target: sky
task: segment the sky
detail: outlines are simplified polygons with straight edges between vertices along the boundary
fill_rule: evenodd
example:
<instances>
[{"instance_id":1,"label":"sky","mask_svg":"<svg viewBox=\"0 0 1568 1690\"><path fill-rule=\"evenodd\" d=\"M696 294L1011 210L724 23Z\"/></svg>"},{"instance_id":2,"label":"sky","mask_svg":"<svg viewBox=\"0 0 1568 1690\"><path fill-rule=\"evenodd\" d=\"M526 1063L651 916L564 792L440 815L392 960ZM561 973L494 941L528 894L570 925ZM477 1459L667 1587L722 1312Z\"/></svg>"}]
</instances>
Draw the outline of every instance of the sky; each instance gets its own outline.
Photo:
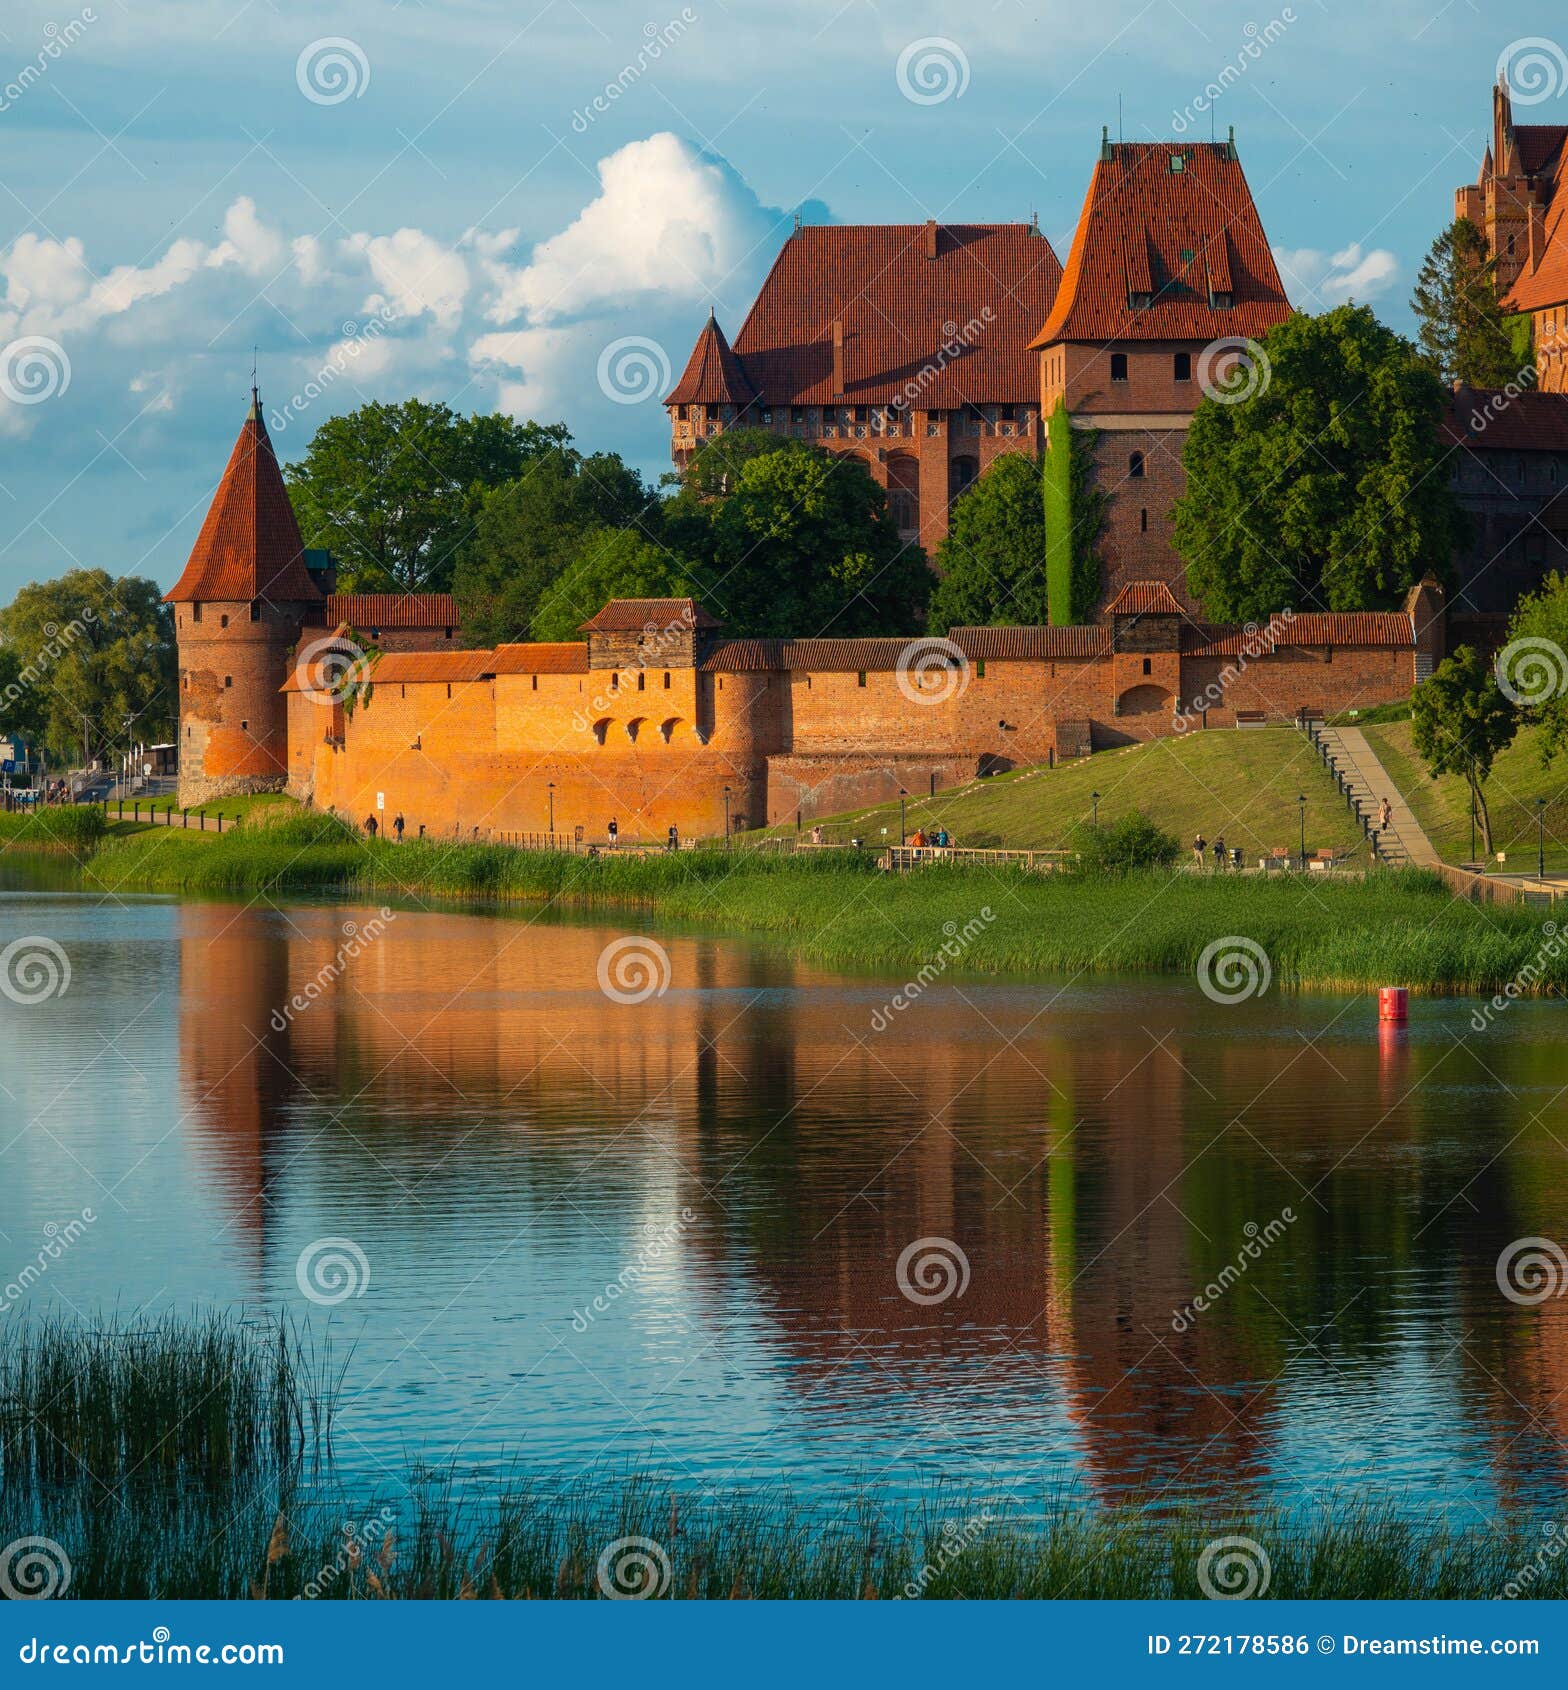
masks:
<instances>
[{"instance_id":1,"label":"sky","mask_svg":"<svg viewBox=\"0 0 1568 1690\"><path fill-rule=\"evenodd\" d=\"M0 605L25 583L83 565L173 583L248 406L253 357L279 456L298 458L319 422L371 399L421 398L567 423L584 449L617 451L652 477L668 468L668 423L659 401L712 306L732 336L796 215L809 222L1038 221L1065 261L1103 126L1130 139L1224 136L1230 125L1294 304L1314 311L1355 298L1407 332L1414 272L1487 144L1491 82L1508 62L1520 121L1568 123L1568 12L1536 0L1095 0L979 0L964 8L912 0L246 0L8 0L0 13Z\"/></svg>"}]
</instances>

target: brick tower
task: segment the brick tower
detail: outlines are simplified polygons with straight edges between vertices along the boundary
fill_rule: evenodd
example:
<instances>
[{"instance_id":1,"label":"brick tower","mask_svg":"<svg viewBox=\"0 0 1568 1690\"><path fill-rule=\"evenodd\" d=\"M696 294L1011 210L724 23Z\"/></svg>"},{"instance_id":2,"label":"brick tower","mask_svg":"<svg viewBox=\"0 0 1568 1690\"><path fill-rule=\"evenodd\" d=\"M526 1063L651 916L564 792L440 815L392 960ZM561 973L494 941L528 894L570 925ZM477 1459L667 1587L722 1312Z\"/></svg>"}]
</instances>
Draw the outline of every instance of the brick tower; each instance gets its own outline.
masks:
<instances>
[{"instance_id":1,"label":"brick tower","mask_svg":"<svg viewBox=\"0 0 1568 1690\"><path fill-rule=\"evenodd\" d=\"M284 790L287 772L287 705L280 688L303 630L323 623L327 607L306 566L301 537L253 388L253 401L183 574L165 597L175 608L179 671L179 799L184 806L234 794Z\"/></svg>"}]
</instances>

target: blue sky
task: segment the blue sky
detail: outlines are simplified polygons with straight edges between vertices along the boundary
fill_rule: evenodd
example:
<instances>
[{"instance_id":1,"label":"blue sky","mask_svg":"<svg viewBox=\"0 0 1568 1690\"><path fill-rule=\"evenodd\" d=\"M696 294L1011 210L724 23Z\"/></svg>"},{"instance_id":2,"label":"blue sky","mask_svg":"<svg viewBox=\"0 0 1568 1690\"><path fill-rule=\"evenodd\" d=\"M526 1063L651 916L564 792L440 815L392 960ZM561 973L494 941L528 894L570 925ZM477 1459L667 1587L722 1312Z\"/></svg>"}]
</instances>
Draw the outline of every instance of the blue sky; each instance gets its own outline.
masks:
<instances>
[{"instance_id":1,"label":"blue sky","mask_svg":"<svg viewBox=\"0 0 1568 1690\"><path fill-rule=\"evenodd\" d=\"M1549 96L1518 110L1520 120L1568 122L1568 17L1559 5L1451 0L1262 0L977 0L973 7L860 0L635 0L96 0L89 6L10 0L0 15L0 603L24 583L82 563L171 582L179 572L247 402L253 344L280 453L298 455L318 421L370 398L425 397L568 422L581 444L619 450L650 474L667 467L667 426L657 400L665 365L678 371L710 302L733 332L797 209L813 221L1039 220L1065 259L1103 122L1132 139L1209 134L1204 89L1223 81L1214 122L1231 125L1295 303L1311 310L1355 296L1403 329L1413 272L1484 147L1498 58L1537 37Z\"/></svg>"}]
</instances>

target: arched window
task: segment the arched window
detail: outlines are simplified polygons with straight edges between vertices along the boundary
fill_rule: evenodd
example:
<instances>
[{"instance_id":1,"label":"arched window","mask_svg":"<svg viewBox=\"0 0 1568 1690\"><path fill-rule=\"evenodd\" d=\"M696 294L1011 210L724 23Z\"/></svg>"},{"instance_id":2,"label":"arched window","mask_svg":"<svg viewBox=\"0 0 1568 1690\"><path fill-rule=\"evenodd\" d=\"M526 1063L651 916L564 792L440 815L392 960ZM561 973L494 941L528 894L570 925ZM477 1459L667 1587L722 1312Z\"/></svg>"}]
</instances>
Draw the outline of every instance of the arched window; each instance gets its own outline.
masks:
<instances>
[{"instance_id":1,"label":"arched window","mask_svg":"<svg viewBox=\"0 0 1568 1690\"><path fill-rule=\"evenodd\" d=\"M889 459L887 488L890 511L895 525L902 533L911 533L919 528L919 459L908 453L896 453Z\"/></svg>"},{"instance_id":2,"label":"arched window","mask_svg":"<svg viewBox=\"0 0 1568 1690\"><path fill-rule=\"evenodd\" d=\"M951 461L949 476L950 484L949 498L950 502L958 497L974 482L978 475L978 460L970 456L958 456Z\"/></svg>"},{"instance_id":3,"label":"arched window","mask_svg":"<svg viewBox=\"0 0 1568 1690\"><path fill-rule=\"evenodd\" d=\"M611 724L610 718L601 718L592 725L592 732L597 743L602 746L605 742L608 728Z\"/></svg>"},{"instance_id":4,"label":"arched window","mask_svg":"<svg viewBox=\"0 0 1568 1690\"><path fill-rule=\"evenodd\" d=\"M1143 453L1134 451L1129 458L1129 477L1135 479L1140 479L1144 477L1145 471L1145 458Z\"/></svg>"},{"instance_id":5,"label":"arched window","mask_svg":"<svg viewBox=\"0 0 1568 1690\"><path fill-rule=\"evenodd\" d=\"M1126 382L1128 378L1128 359L1126 354L1121 352L1113 352L1110 357L1110 377L1113 382Z\"/></svg>"}]
</instances>

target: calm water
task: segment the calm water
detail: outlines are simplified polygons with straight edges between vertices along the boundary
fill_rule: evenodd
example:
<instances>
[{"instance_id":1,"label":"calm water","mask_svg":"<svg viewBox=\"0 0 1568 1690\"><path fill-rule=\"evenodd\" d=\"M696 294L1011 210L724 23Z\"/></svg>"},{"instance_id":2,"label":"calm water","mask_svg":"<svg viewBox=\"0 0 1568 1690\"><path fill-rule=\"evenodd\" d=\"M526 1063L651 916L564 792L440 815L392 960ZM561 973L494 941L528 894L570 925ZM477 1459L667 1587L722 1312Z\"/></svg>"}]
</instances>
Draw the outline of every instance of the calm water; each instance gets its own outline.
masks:
<instances>
[{"instance_id":1,"label":"calm water","mask_svg":"<svg viewBox=\"0 0 1568 1690\"><path fill-rule=\"evenodd\" d=\"M1521 1237L1568 1237L1568 1062L1561 1006L1521 1003L1478 1037L1467 1002L1417 1004L1408 1035L1379 1036L1367 999L1269 997L1221 1010L1188 982L947 984L875 1029L898 982L837 976L740 943L666 933L668 992L636 1006L611 1001L597 982L601 954L627 927L404 911L338 973L345 924L374 920L363 906L255 907L39 892L0 895L0 940L47 934L70 957L70 990L31 1006L0 999L0 1247L8 1280L85 1207L98 1216L2 1318L49 1305L89 1313L214 1304L287 1310L354 1348L339 1454L349 1468L377 1475L419 1454L478 1478L516 1460L562 1475L608 1464L646 1468L693 1487L784 1477L809 1499L867 1482L908 1494L942 1481L1025 1500L1072 1485L1101 1498L1200 1495L1304 1501L1371 1485L1417 1504L1445 1497L1557 1507L1568 1424L1568 1300L1522 1307L1499 1292L1498 1254ZM304 1295L322 1239L369 1281L330 1308ZM309 986L318 995L290 1019L274 1013ZM1225 1273L1209 1308L1189 1305Z\"/></svg>"}]
</instances>

